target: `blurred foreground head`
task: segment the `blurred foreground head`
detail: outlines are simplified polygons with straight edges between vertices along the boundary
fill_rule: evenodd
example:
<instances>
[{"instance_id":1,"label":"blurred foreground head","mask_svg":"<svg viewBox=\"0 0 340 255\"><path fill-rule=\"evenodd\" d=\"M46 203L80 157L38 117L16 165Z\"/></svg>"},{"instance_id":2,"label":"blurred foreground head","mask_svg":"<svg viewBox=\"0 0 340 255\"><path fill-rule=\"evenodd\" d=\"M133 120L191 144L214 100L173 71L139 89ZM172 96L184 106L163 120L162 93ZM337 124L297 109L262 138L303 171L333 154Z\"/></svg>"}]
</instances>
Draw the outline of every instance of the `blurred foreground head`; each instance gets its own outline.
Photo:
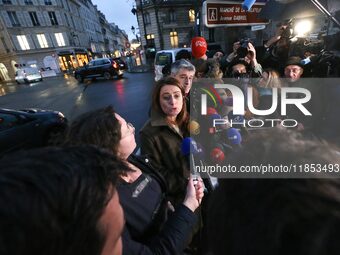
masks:
<instances>
[{"instance_id":1,"label":"blurred foreground head","mask_svg":"<svg viewBox=\"0 0 340 255\"><path fill-rule=\"evenodd\" d=\"M93 147L84 147L79 146L66 148L43 148L7 156L0 161L0 255L20 255L24 254L47 255L66 255L83 254L94 255L121 254L121 233L124 223L122 210L119 203L118 194L115 189L115 185L118 175L124 173L125 165L112 156Z\"/></svg>"},{"instance_id":2,"label":"blurred foreground head","mask_svg":"<svg viewBox=\"0 0 340 255\"><path fill-rule=\"evenodd\" d=\"M275 179L224 179L219 181L219 186L213 195L209 210L208 223L209 245L213 254L241 254L264 255L308 254L318 255L327 254L338 254L340 246L339 242L340 230L340 178L327 178L320 172L319 178L291 179ZM242 149L233 156L231 164L239 167L243 165L278 164L303 164L319 162L323 167L328 164L340 164L340 155L327 144L316 140L306 140L297 134L282 130L272 130L264 133L256 134L248 141Z\"/></svg>"}]
</instances>

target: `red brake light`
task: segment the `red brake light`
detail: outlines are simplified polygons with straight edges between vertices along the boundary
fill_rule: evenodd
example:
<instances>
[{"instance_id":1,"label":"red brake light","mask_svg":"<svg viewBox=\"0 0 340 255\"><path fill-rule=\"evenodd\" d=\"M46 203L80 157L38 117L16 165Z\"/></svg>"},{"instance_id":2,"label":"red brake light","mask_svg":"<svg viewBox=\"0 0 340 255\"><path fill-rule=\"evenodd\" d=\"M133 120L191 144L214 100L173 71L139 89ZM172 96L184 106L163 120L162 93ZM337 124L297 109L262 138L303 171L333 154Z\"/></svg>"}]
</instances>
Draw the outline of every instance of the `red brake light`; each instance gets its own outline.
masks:
<instances>
[{"instance_id":1,"label":"red brake light","mask_svg":"<svg viewBox=\"0 0 340 255\"><path fill-rule=\"evenodd\" d=\"M116 68L118 68L118 64L114 61L113 63L113 67Z\"/></svg>"}]
</instances>

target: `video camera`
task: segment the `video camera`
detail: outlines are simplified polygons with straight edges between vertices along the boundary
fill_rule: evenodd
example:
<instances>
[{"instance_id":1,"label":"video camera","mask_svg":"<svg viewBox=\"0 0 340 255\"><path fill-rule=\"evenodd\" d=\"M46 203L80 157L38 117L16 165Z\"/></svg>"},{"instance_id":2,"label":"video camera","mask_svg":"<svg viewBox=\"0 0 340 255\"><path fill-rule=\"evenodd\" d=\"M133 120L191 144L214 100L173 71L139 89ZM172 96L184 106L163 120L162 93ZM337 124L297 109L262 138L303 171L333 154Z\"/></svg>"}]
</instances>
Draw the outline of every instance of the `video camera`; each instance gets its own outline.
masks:
<instances>
[{"instance_id":1,"label":"video camera","mask_svg":"<svg viewBox=\"0 0 340 255\"><path fill-rule=\"evenodd\" d=\"M238 58L245 58L247 56L248 52L248 43L251 43L251 40L249 38L245 38L240 40L240 45L241 45L237 50L237 54Z\"/></svg>"},{"instance_id":2,"label":"video camera","mask_svg":"<svg viewBox=\"0 0 340 255\"><path fill-rule=\"evenodd\" d=\"M293 20L294 19L291 19L287 21L282 24L278 24L278 27L285 26L287 27L285 28L283 28L282 27L283 31L281 35L282 38L285 38L290 39L294 37Z\"/></svg>"}]
</instances>

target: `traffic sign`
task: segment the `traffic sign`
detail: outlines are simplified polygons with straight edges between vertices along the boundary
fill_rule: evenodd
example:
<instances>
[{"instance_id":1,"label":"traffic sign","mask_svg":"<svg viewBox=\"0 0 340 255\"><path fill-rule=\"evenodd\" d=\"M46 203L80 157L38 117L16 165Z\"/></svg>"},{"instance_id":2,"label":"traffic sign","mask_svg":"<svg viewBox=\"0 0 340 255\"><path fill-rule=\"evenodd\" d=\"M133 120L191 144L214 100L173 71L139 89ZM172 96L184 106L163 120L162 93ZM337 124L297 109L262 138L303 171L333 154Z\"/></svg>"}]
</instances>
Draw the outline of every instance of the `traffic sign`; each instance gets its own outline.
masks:
<instances>
[{"instance_id":1,"label":"traffic sign","mask_svg":"<svg viewBox=\"0 0 340 255\"><path fill-rule=\"evenodd\" d=\"M215 27L248 26L268 24L269 22L268 20L259 18L257 16L265 5L265 2L255 3L249 11L244 11L242 8L242 3L233 1L204 1L202 9L204 24L208 27Z\"/></svg>"}]
</instances>

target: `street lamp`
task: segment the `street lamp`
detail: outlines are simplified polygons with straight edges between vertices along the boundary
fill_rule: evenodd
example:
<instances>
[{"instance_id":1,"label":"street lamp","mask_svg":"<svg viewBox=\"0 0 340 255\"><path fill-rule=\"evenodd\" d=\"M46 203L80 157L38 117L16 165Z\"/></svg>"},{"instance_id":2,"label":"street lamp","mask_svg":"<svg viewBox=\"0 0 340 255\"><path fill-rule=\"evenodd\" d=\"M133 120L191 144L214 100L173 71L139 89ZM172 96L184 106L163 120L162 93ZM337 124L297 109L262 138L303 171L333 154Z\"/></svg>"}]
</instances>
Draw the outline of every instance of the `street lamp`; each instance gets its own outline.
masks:
<instances>
[{"instance_id":1,"label":"street lamp","mask_svg":"<svg viewBox=\"0 0 340 255\"><path fill-rule=\"evenodd\" d=\"M131 30L134 35L135 35L138 42L140 42L138 35L138 32L136 30L140 28L136 28L133 26L131 26Z\"/></svg>"}]
</instances>

